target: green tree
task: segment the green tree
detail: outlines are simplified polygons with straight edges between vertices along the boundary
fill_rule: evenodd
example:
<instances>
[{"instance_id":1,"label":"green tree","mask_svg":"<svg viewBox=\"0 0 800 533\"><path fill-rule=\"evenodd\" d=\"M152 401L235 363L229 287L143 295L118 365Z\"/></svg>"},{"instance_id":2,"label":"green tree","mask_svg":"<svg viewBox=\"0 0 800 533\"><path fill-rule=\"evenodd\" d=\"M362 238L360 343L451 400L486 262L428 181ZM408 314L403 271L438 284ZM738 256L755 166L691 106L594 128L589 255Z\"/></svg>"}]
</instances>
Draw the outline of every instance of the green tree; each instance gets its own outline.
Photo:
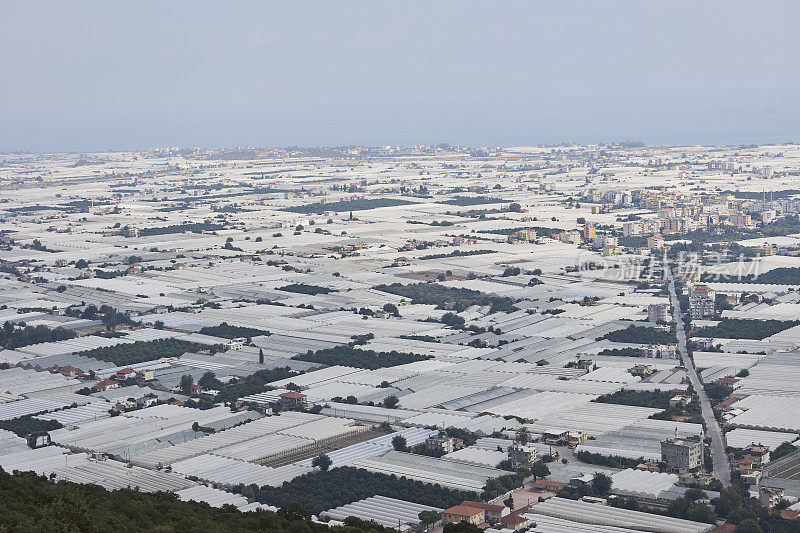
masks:
<instances>
[{"instance_id":1,"label":"green tree","mask_svg":"<svg viewBox=\"0 0 800 533\"><path fill-rule=\"evenodd\" d=\"M692 502L696 501L700 499L707 499L708 497L706 493L702 489L696 488L690 488L685 492L683 497Z\"/></svg>"},{"instance_id":2,"label":"green tree","mask_svg":"<svg viewBox=\"0 0 800 533\"><path fill-rule=\"evenodd\" d=\"M423 526L427 526L431 525L435 523L441 519L441 513L431 510L424 510L419 513L418 516Z\"/></svg>"},{"instance_id":3,"label":"green tree","mask_svg":"<svg viewBox=\"0 0 800 533\"><path fill-rule=\"evenodd\" d=\"M391 303L385 303L382 308L384 312L389 313L394 316L396 317L400 317L401 316L398 309L396 305Z\"/></svg>"},{"instance_id":4,"label":"green tree","mask_svg":"<svg viewBox=\"0 0 800 533\"><path fill-rule=\"evenodd\" d=\"M400 451L405 451L407 447L407 442L405 438L401 435L396 435L392 440L392 445L395 450Z\"/></svg>"},{"instance_id":5,"label":"green tree","mask_svg":"<svg viewBox=\"0 0 800 533\"><path fill-rule=\"evenodd\" d=\"M481 533L484 531L476 525L466 522L462 521L463 522L456 523L446 524L443 529L443 533Z\"/></svg>"},{"instance_id":6,"label":"green tree","mask_svg":"<svg viewBox=\"0 0 800 533\"><path fill-rule=\"evenodd\" d=\"M777 447L770 455L771 460L773 461L782 457L797 450L795 446L788 442L784 442Z\"/></svg>"},{"instance_id":7,"label":"green tree","mask_svg":"<svg viewBox=\"0 0 800 533\"><path fill-rule=\"evenodd\" d=\"M465 322L464 318L455 314L451 312L443 314L440 320L443 324L456 328L464 326Z\"/></svg>"},{"instance_id":8,"label":"green tree","mask_svg":"<svg viewBox=\"0 0 800 533\"><path fill-rule=\"evenodd\" d=\"M534 480L541 479L547 477L551 473L547 465L541 462L537 462L531 465L530 472L534 479Z\"/></svg>"},{"instance_id":9,"label":"green tree","mask_svg":"<svg viewBox=\"0 0 800 533\"><path fill-rule=\"evenodd\" d=\"M697 501L690 504L690 505L685 516L686 519L698 522L710 523L714 523L715 517L708 505Z\"/></svg>"},{"instance_id":10,"label":"green tree","mask_svg":"<svg viewBox=\"0 0 800 533\"><path fill-rule=\"evenodd\" d=\"M327 454L322 454L312 459L312 467L318 467L321 471L325 472L329 469L332 464L332 460L330 458Z\"/></svg>"},{"instance_id":11,"label":"green tree","mask_svg":"<svg viewBox=\"0 0 800 533\"><path fill-rule=\"evenodd\" d=\"M302 505L295 501L291 503L288 507L281 507L277 512L278 516L293 521L310 521L312 513L304 508Z\"/></svg>"},{"instance_id":12,"label":"green tree","mask_svg":"<svg viewBox=\"0 0 800 533\"><path fill-rule=\"evenodd\" d=\"M603 495L607 494L610 490L612 486L612 479L607 475L599 472L594 475L592 482L592 487L595 492L599 495Z\"/></svg>"},{"instance_id":13,"label":"green tree","mask_svg":"<svg viewBox=\"0 0 800 533\"><path fill-rule=\"evenodd\" d=\"M184 394L188 395L192 395L192 388L194 384L194 379L190 374L186 374L181 377L180 384L180 389Z\"/></svg>"},{"instance_id":14,"label":"green tree","mask_svg":"<svg viewBox=\"0 0 800 533\"><path fill-rule=\"evenodd\" d=\"M704 385L705 390L707 394L710 399L716 402L720 401L729 396L730 390L724 385L716 382L712 382Z\"/></svg>"},{"instance_id":15,"label":"green tree","mask_svg":"<svg viewBox=\"0 0 800 533\"><path fill-rule=\"evenodd\" d=\"M755 519L746 519L736 526L735 533L763 533L763 530Z\"/></svg>"},{"instance_id":16,"label":"green tree","mask_svg":"<svg viewBox=\"0 0 800 533\"><path fill-rule=\"evenodd\" d=\"M398 397L393 394L388 396L383 400L383 406L387 408L393 409L394 408L398 405L399 401Z\"/></svg>"},{"instance_id":17,"label":"green tree","mask_svg":"<svg viewBox=\"0 0 800 533\"><path fill-rule=\"evenodd\" d=\"M687 513L689 508L690 503L688 499L681 497L683 498L677 498L669 503L666 511L668 515L673 517L680 518L684 517Z\"/></svg>"},{"instance_id":18,"label":"green tree","mask_svg":"<svg viewBox=\"0 0 800 533\"><path fill-rule=\"evenodd\" d=\"M715 509L717 514L723 517L728 517L729 514L742 506L742 496L733 485L729 487L725 488L720 492L720 497L715 500Z\"/></svg>"}]
</instances>

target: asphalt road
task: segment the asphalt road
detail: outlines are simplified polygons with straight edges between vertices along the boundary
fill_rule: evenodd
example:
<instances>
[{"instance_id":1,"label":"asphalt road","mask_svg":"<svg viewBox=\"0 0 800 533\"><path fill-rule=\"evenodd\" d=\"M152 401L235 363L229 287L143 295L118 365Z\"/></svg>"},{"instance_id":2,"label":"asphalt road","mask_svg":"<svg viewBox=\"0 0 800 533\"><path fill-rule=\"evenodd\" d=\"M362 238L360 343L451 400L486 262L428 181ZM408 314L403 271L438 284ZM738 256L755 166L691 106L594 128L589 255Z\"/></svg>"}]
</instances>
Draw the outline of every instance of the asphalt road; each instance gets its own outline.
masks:
<instances>
[{"instance_id":1,"label":"asphalt road","mask_svg":"<svg viewBox=\"0 0 800 533\"><path fill-rule=\"evenodd\" d=\"M686 344L686 336L680 310L680 305L677 298L674 281L670 268L666 264L664 269L669 281L669 287L673 310L673 318L676 324L678 344L682 362L687 369L691 383L700 400L702 415L711 437L711 451L713 466L713 475L722 482L724 487L729 487L731 478L730 466L725 448L723 434L715 418L710 401L700 381L692 360L688 355Z\"/></svg>"}]
</instances>

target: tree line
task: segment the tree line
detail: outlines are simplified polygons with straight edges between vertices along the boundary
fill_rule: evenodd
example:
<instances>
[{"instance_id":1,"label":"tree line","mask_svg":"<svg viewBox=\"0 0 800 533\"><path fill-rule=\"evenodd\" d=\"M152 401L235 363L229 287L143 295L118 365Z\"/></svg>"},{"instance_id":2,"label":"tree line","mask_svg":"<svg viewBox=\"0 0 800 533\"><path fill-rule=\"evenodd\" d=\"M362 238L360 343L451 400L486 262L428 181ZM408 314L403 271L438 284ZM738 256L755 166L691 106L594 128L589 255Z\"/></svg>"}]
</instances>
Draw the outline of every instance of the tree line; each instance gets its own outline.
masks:
<instances>
[{"instance_id":1,"label":"tree line","mask_svg":"<svg viewBox=\"0 0 800 533\"><path fill-rule=\"evenodd\" d=\"M336 212L366 210L382 207L392 207L402 205L406 205L414 203L409 201L389 198L373 198L369 199L361 199L347 200L325 203L320 202L289 207L282 210L297 213L310 214L328 212Z\"/></svg>"},{"instance_id":2,"label":"tree line","mask_svg":"<svg viewBox=\"0 0 800 533\"><path fill-rule=\"evenodd\" d=\"M258 336L271 335L269 331L253 328L230 325L226 322L223 322L216 326L207 326L202 328L199 332L200 334L225 338L229 339L240 338L250 338Z\"/></svg>"},{"instance_id":3,"label":"tree line","mask_svg":"<svg viewBox=\"0 0 800 533\"><path fill-rule=\"evenodd\" d=\"M73 483L65 481L54 482L30 472L12 475L0 469L0 499L3 503L3 511L0 515L0 531L73 531L77 532L124 531L131 533L160 531L167 533L202 531L210 533L279 533L290 531L309 533L337 532L348 533L384 533L385 529L368 522L350 521L346 527L332 527L312 522L310 513L297 506L288 506L275 513L262 510L244 513L229 505L217 508L195 501L182 502L174 492L146 493L133 488L108 491L98 485Z\"/></svg>"},{"instance_id":4,"label":"tree line","mask_svg":"<svg viewBox=\"0 0 800 533\"><path fill-rule=\"evenodd\" d=\"M276 288L282 291L311 295L326 294L334 291L332 289L325 287L300 283L299 284L295 283Z\"/></svg>"},{"instance_id":5,"label":"tree line","mask_svg":"<svg viewBox=\"0 0 800 533\"><path fill-rule=\"evenodd\" d=\"M44 325L31 326L23 325L17 326L9 321L5 321L0 331L0 346L5 349L13 349L39 343L71 339L77 336L75 332L61 328L50 328Z\"/></svg>"},{"instance_id":6,"label":"tree line","mask_svg":"<svg viewBox=\"0 0 800 533\"><path fill-rule=\"evenodd\" d=\"M266 504L281 507L287 506L297 501L314 514L376 495L384 496L446 509L465 500L473 500L478 496L474 492L451 489L438 485L396 476L373 472L352 467L340 467L323 472L312 472L295 478L279 487L264 486L259 488L255 485L233 487L234 491Z\"/></svg>"},{"instance_id":7,"label":"tree line","mask_svg":"<svg viewBox=\"0 0 800 533\"><path fill-rule=\"evenodd\" d=\"M740 319L722 318L719 323L714 326L705 327L693 332L693 336L702 337L720 338L743 339L761 340L780 332L795 326L800 325L800 320L791 320L787 321L775 320Z\"/></svg>"},{"instance_id":8,"label":"tree line","mask_svg":"<svg viewBox=\"0 0 800 533\"><path fill-rule=\"evenodd\" d=\"M281 368L267 369L257 371L247 377L239 378L234 378L226 383L219 381L213 372L208 371L198 380L198 384L205 388L218 391L216 402L233 402L243 397L264 392L271 389L267 384L271 382L289 378L298 374L298 372L292 370L288 367Z\"/></svg>"},{"instance_id":9,"label":"tree line","mask_svg":"<svg viewBox=\"0 0 800 533\"><path fill-rule=\"evenodd\" d=\"M79 307L70 307L65 310L66 315L78 318L90 320L100 320L109 329L113 329L118 325L132 325L133 321L125 314L118 311L114 308L108 305L101 305L99 308L91 303L82 309Z\"/></svg>"},{"instance_id":10,"label":"tree line","mask_svg":"<svg viewBox=\"0 0 800 533\"><path fill-rule=\"evenodd\" d=\"M0 430L4 430L12 432L20 437L24 437L29 434L40 434L62 428L62 424L54 420L42 420L34 418L34 415L27 415L8 420L0 420Z\"/></svg>"},{"instance_id":11,"label":"tree line","mask_svg":"<svg viewBox=\"0 0 800 533\"><path fill-rule=\"evenodd\" d=\"M610 332L605 335L598 340L606 339L615 342L662 345L664 344L677 343L677 338L674 329L668 331L651 327L631 325L624 329Z\"/></svg>"},{"instance_id":12,"label":"tree line","mask_svg":"<svg viewBox=\"0 0 800 533\"><path fill-rule=\"evenodd\" d=\"M224 229L225 225L221 224L204 222L198 223L189 223L172 225L160 227L151 227L139 229L139 234L141 237L179 233L189 232L198 233L214 231Z\"/></svg>"},{"instance_id":13,"label":"tree line","mask_svg":"<svg viewBox=\"0 0 800 533\"><path fill-rule=\"evenodd\" d=\"M473 305L482 306L491 306L491 312L503 311L508 312L513 312L517 310L514 304L514 300L508 297L493 296L476 290L449 287L434 283L426 283L403 285L399 283L388 285L378 285L375 289L411 299L412 304L421 304L434 305L439 309L443 309L447 303L453 303L453 311L460 312Z\"/></svg>"},{"instance_id":14,"label":"tree line","mask_svg":"<svg viewBox=\"0 0 800 533\"><path fill-rule=\"evenodd\" d=\"M310 351L305 354L295 355L292 359L322 364L330 366L338 365L372 370L389 367L430 359L430 356L408 353L403 353L392 350L391 352L378 352L373 350L357 349L348 345L343 345L314 351Z\"/></svg>"},{"instance_id":15,"label":"tree line","mask_svg":"<svg viewBox=\"0 0 800 533\"><path fill-rule=\"evenodd\" d=\"M158 339L150 341L139 341L132 343L126 343L79 352L77 354L113 363L118 366L124 366L163 358L178 357L184 353L189 352L197 353L206 350L211 350L212 353L224 349L220 344L212 346L176 339Z\"/></svg>"}]
</instances>

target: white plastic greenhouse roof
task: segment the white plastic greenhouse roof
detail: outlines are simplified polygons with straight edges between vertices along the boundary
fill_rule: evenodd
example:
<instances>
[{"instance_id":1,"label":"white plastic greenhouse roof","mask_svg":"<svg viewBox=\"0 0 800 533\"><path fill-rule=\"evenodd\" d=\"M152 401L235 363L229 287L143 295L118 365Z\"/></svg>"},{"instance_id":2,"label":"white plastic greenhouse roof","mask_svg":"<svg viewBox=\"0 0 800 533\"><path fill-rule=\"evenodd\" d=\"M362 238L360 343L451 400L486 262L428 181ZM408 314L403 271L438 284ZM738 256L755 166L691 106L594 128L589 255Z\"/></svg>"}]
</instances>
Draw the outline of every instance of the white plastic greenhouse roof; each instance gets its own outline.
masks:
<instances>
[{"instance_id":1,"label":"white plastic greenhouse roof","mask_svg":"<svg viewBox=\"0 0 800 533\"><path fill-rule=\"evenodd\" d=\"M729 447L738 448L744 448L752 444L756 444L768 446L773 450L781 444L785 442L794 443L800 436L794 433L737 428L725 434L726 443Z\"/></svg>"},{"instance_id":2,"label":"white plastic greenhouse roof","mask_svg":"<svg viewBox=\"0 0 800 533\"><path fill-rule=\"evenodd\" d=\"M419 513L426 510L440 512L442 509L383 496L375 496L322 512L319 516L327 516L336 520L343 520L349 516L353 516L368 521L373 521L387 527L396 527L400 524L415 525L420 524Z\"/></svg>"},{"instance_id":3,"label":"white plastic greenhouse roof","mask_svg":"<svg viewBox=\"0 0 800 533\"><path fill-rule=\"evenodd\" d=\"M656 498L663 491L671 489L678 483L679 479L676 474L661 473L642 470L628 469L612 474L612 490L615 494L643 498Z\"/></svg>"},{"instance_id":4,"label":"white plastic greenhouse roof","mask_svg":"<svg viewBox=\"0 0 800 533\"><path fill-rule=\"evenodd\" d=\"M630 510L555 497L531 507L528 514L535 522L537 515L542 515L589 524L622 527L639 531L644 531L656 533L704 533L712 530L714 525Z\"/></svg>"}]
</instances>

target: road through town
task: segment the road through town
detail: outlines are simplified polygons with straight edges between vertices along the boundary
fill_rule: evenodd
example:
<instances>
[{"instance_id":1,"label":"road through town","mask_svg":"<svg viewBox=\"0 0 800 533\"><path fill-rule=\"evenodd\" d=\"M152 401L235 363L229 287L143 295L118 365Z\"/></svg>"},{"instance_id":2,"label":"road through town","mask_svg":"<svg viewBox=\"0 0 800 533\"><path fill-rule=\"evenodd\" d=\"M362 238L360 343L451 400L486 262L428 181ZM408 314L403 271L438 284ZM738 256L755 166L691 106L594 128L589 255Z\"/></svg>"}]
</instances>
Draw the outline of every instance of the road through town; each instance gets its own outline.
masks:
<instances>
[{"instance_id":1,"label":"road through town","mask_svg":"<svg viewBox=\"0 0 800 533\"><path fill-rule=\"evenodd\" d=\"M667 264L664 269L669 281L669 287L678 341L678 345L682 361L688 372L691 383L698 396L701 403L702 415L711 438L711 452L713 464L713 475L722 482L723 486L729 487L731 478L730 467L725 447L722 431L714 416L713 410L709 399L700 381L692 360L688 355L684 325L681 319L680 305L677 297L673 275Z\"/></svg>"}]
</instances>

